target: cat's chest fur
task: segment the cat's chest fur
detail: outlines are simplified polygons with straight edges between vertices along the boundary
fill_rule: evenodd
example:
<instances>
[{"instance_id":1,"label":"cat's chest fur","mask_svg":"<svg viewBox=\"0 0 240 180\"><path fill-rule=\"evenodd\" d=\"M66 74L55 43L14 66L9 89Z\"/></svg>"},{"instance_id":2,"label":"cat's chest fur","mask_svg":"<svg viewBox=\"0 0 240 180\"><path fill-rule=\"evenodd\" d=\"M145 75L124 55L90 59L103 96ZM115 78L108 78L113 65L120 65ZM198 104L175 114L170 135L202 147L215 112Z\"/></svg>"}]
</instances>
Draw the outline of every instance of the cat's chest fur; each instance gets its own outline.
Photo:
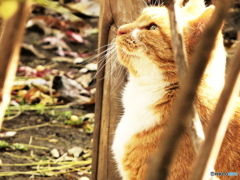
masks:
<instances>
[{"instance_id":1,"label":"cat's chest fur","mask_svg":"<svg viewBox=\"0 0 240 180\"><path fill-rule=\"evenodd\" d=\"M157 78L156 80L158 83L147 82L143 79L139 79L135 77L129 76L129 80L124 89L123 96L122 100L123 102L124 113L117 127L115 134L114 142L112 148L115 155L115 159L120 162L124 155L125 150L125 146L130 140L133 136L139 133L154 127L157 123L161 122L161 112L157 113L154 110L154 104L159 103L166 93L165 87L170 83L164 81ZM154 81L154 78L151 79ZM121 167L118 168L121 169Z\"/></svg>"}]
</instances>

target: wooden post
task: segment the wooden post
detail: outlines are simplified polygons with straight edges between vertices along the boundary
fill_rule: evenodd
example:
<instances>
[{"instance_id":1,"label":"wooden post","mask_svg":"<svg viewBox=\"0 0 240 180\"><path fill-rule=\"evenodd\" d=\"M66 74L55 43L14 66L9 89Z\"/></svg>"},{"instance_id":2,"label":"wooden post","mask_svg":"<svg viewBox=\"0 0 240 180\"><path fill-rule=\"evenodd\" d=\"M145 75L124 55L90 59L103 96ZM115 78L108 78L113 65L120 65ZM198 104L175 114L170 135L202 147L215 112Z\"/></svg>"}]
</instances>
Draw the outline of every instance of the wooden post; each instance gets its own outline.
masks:
<instances>
[{"instance_id":1,"label":"wooden post","mask_svg":"<svg viewBox=\"0 0 240 180\"><path fill-rule=\"evenodd\" d=\"M0 16L0 41L1 43L1 38L3 25L3 20Z\"/></svg>"},{"instance_id":2,"label":"wooden post","mask_svg":"<svg viewBox=\"0 0 240 180\"><path fill-rule=\"evenodd\" d=\"M122 88L127 79L126 70L123 69L119 70L120 66L116 60L116 56L111 55L104 60L100 60L107 54L103 53L99 58L99 67L97 78L97 89L96 100L95 119L94 142L93 147L92 180L116 180L120 179L116 169L116 165L112 159L111 146L115 129L121 115L122 109L120 100ZM111 42L116 36L117 28L124 24L132 22L137 18L142 10L146 5L145 0L133 0L129 1L121 0L116 1L114 0L101 0L101 12L99 26L100 31L99 36L99 47L102 47ZM99 49L99 53L104 52L107 48L107 47Z\"/></svg>"}]
</instances>

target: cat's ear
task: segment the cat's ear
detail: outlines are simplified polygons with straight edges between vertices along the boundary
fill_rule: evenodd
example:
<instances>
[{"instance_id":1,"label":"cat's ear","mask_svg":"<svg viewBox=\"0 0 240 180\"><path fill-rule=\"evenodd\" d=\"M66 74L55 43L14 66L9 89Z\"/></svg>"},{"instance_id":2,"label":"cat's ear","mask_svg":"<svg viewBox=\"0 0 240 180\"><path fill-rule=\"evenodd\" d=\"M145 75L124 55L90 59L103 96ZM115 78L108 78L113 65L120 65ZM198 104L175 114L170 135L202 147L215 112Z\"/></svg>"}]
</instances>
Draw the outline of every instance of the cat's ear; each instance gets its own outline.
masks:
<instances>
[{"instance_id":1,"label":"cat's ear","mask_svg":"<svg viewBox=\"0 0 240 180\"><path fill-rule=\"evenodd\" d=\"M198 15L205 10L206 7L205 6L204 0L189 0L183 8L183 13L187 15L188 16L196 16Z\"/></svg>"},{"instance_id":2,"label":"cat's ear","mask_svg":"<svg viewBox=\"0 0 240 180\"><path fill-rule=\"evenodd\" d=\"M211 17L215 9L215 7L213 6L208 6L210 7L206 8L205 9L201 15L189 21L187 24L185 31L187 39L187 43L192 47L194 47L196 45L200 38L203 32Z\"/></svg>"}]
</instances>

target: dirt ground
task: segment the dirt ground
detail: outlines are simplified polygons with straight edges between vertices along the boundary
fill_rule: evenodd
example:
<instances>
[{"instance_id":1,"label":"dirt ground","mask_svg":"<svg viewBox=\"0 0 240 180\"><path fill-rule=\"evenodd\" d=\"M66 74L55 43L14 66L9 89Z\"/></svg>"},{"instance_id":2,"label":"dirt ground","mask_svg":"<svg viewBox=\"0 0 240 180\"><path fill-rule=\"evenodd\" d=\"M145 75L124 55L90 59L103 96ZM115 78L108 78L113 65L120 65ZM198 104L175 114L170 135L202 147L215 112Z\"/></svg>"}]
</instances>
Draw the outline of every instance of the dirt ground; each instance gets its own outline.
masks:
<instances>
[{"instance_id":1,"label":"dirt ground","mask_svg":"<svg viewBox=\"0 0 240 180\"><path fill-rule=\"evenodd\" d=\"M19 115L12 119L3 121L3 127L0 131L0 176L1 180L49 179L54 180L75 180L79 179L86 180L90 177L91 170L92 135L94 119L94 102L86 104L72 103L65 103L47 106L38 106L38 103L28 103L20 105L20 108L24 108ZM41 43L37 43L50 36L43 33L43 30L36 25L26 29L23 43L28 44L33 44L38 53L45 56L45 58L40 58L30 51L22 47L19 67L28 67L34 70L39 65L56 69L67 74L73 72L77 74L84 66L78 66L72 62L64 61L53 61L52 58L56 56L56 48L47 49L43 49ZM65 39L64 40L72 51L81 54L87 55L86 59L96 55L97 43L97 33L93 33L84 38L85 42L71 42ZM98 18L92 18L89 20L92 28L97 28ZM70 122L73 115L82 121L80 122ZM87 87L87 90L95 88L94 80L91 84L91 88ZM76 58L65 55L64 57L72 59ZM93 71L88 72L93 75L97 72ZM1 143L8 143L7 147ZM19 113L17 108L16 113Z\"/></svg>"},{"instance_id":2,"label":"dirt ground","mask_svg":"<svg viewBox=\"0 0 240 180\"><path fill-rule=\"evenodd\" d=\"M0 154L1 161L5 164L23 164L27 163L40 162L42 158L42 160L53 159L52 162L58 158L52 158L50 151L53 149L57 149L61 155L59 157L65 153L70 149L74 147L80 147L87 151L91 152L92 146L91 141L93 135L83 132L81 127L77 127L69 126L64 124L65 119L60 119L56 120L54 116L50 116L47 112L42 114L38 112L34 111L28 111L23 113L18 117L12 120L5 121L3 125L4 129L9 129L12 131L17 131L16 135L12 137L1 138L1 140L5 140L10 144L16 143L29 144L29 142L36 147L29 147L27 151L21 150L15 150L9 149L1 150L1 156ZM21 175L9 176L1 177L0 179L12 180L19 179L28 179L32 176L34 180L35 179L76 179L80 177L76 172L70 173L66 173L64 172L56 177L49 176L44 177L44 172L42 177L42 175L35 176L29 175ZM34 166L4 166L0 168L0 172L29 172L34 171ZM73 109L76 111L86 112L82 108ZM94 107L89 107L88 111L92 112ZM69 109L61 109L61 111L69 111ZM90 167L90 163L86 166ZM90 174L86 174L88 178ZM43 126L41 127L37 127L38 125Z\"/></svg>"}]
</instances>

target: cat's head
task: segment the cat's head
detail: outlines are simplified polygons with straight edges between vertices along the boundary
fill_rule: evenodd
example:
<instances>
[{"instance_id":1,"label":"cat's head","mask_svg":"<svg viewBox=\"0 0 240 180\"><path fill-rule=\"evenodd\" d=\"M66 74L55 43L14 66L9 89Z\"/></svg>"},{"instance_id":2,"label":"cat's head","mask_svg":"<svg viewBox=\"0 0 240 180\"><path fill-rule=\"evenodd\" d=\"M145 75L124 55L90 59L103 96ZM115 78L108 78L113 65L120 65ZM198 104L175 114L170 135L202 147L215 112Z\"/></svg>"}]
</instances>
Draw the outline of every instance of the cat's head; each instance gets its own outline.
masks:
<instances>
[{"instance_id":1,"label":"cat's head","mask_svg":"<svg viewBox=\"0 0 240 180\"><path fill-rule=\"evenodd\" d=\"M144 9L142 13L138 19L132 23L121 26L118 30L116 42L117 44L118 57L121 64L128 68L129 72L134 76L141 76L147 74L155 74L156 76L161 72L165 79L175 81L177 77L176 76L176 68L174 62L174 58L172 46L171 41L171 34L169 21L169 17L167 8L163 7L149 7ZM212 14L214 8L212 7L198 9L197 13L190 8L186 7L182 9L182 15L180 18L184 27L184 38L188 55L189 58L198 42L203 31L204 27L210 18Z\"/></svg>"}]
</instances>

